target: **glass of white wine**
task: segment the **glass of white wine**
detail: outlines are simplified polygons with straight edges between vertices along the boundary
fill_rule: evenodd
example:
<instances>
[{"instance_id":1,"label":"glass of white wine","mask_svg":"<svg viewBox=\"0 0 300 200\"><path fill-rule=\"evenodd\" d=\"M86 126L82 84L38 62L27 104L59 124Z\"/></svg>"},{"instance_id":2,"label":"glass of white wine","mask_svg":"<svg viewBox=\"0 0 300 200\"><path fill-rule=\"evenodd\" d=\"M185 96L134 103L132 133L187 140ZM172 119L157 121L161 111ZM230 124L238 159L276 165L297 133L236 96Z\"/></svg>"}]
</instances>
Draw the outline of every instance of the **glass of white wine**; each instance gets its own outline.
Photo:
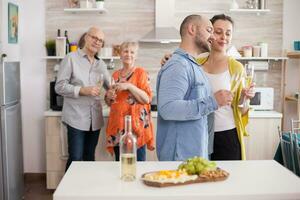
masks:
<instances>
[{"instance_id":1,"label":"glass of white wine","mask_svg":"<svg viewBox=\"0 0 300 200\"><path fill-rule=\"evenodd\" d=\"M116 83L112 75L111 78L111 89L114 95L116 95L117 94L116 89L116 84L115 86ZM112 104L117 103L116 99L113 99L115 100L112 100L111 104L112 102Z\"/></svg>"},{"instance_id":2,"label":"glass of white wine","mask_svg":"<svg viewBox=\"0 0 300 200\"><path fill-rule=\"evenodd\" d=\"M249 89L254 80L255 75L254 72L254 65L250 64L245 64L245 72L243 78L242 76L242 80L243 88ZM248 107L249 105L249 100L246 100L245 97L242 103L243 104L237 105L240 107Z\"/></svg>"},{"instance_id":3,"label":"glass of white wine","mask_svg":"<svg viewBox=\"0 0 300 200\"><path fill-rule=\"evenodd\" d=\"M99 90L100 92L103 86L104 80L104 76L101 72L101 74L94 74L92 77L93 80L92 80L95 85L99 88ZM101 95L100 93L99 96L96 97L96 99L100 99L100 95Z\"/></svg>"}]
</instances>

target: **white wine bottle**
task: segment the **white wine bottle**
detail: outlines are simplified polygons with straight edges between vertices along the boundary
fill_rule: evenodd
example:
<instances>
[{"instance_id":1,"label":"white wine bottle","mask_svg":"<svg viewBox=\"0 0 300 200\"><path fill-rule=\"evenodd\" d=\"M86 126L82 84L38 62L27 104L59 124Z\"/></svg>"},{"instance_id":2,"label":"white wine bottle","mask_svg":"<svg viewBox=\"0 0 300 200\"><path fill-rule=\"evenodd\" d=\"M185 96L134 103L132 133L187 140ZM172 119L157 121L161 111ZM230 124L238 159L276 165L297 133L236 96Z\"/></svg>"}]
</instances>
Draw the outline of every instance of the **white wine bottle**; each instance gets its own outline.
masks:
<instances>
[{"instance_id":1,"label":"white wine bottle","mask_svg":"<svg viewBox=\"0 0 300 200\"><path fill-rule=\"evenodd\" d=\"M123 136L121 137L120 142L120 175L122 180L125 181L134 181L136 178L136 138L133 134L131 130L131 123L132 123L130 115L126 115L125 118L125 132Z\"/></svg>"}]
</instances>

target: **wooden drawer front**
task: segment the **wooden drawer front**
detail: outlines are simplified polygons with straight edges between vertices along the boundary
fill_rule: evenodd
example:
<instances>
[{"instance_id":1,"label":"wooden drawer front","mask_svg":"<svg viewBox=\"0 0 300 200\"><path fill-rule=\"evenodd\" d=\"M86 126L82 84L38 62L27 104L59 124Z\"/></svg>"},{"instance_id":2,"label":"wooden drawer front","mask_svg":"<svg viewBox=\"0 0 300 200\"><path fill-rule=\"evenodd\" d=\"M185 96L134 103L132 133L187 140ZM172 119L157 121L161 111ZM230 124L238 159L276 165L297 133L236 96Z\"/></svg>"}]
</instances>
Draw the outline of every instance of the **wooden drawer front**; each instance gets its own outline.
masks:
<instances>
[{"instance_id":1,"label":"wooden drawer front","mask_svg":"<svg viewBox=\"0 0 300 200\"><path fill-rule=\"evenodd\" d=\"M64 175L64 171L47 171L47 189L56 189L61 180Z\"/></svg>"},{"instance_id":2,"label":"wooden drawer front","mask_svg":"<svg viewBox=\"0 0 300 200\"><path fill-rule=\"evenodd\" d=\"M61 128L61 118L59 117L46 117L46 135L57 135L59 136Z\"/></svg>"},{"instance_id":3,"label":"wooden drawer front","mask_svg":"<svg viewBox=\"0 0 300 200\"><path fill-rule=\"evenodd\" d=\"M61 159L61 158L60 154L52 153L47 153L46 156L47 158L46 163L47 171L63 171L65 170L66 162L68 160Z\"/></svg>"}]
</instances>

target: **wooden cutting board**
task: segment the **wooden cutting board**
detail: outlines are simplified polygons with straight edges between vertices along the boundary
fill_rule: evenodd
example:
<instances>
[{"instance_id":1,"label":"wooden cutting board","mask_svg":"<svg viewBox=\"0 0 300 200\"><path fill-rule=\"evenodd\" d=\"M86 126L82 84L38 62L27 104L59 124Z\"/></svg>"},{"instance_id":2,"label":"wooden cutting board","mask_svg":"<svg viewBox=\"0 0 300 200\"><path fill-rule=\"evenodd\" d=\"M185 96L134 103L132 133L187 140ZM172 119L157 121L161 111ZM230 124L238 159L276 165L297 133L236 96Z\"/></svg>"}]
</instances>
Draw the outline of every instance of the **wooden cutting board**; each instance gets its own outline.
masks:
<instances>
[{"instance_id":1,"label":"wooden cutting board","mask_svg":"<svg viewBox=\"0 0 300 200\"><path fill-rule=\"evenodd\" d=\"M164 183L152 181L146 180L145 177L146 174L156 173L157 172L152 172L146 173L142 175L142 180L145 185L153 187L167 187L174 186L185 185L198 183L211 182L223 181L227 179L229 177L229 173L219 168L216 170L221 170L225 172L226 174L226 176L220 177L204 177L198 176L198 178L197 179L184 182L175 183L167 182Z\"/></svg>"}]
</instances>

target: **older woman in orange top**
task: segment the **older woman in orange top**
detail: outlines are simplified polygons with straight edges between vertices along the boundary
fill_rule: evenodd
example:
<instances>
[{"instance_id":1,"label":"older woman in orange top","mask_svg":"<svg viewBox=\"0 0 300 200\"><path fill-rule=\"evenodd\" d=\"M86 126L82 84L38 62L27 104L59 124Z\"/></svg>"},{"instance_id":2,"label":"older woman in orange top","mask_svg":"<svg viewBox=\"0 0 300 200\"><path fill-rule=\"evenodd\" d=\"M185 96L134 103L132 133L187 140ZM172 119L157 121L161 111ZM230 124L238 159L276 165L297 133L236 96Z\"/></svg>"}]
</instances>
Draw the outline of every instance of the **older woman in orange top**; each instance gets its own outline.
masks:
<instances>
[{"instance_id":1,"label":"older woman in orange top","mask_svg":"<svg viewBox=\"0 0 300 200\"><path fill-rule=\"evenodd\" d=\"M124 115L132 115L132 132L137 136L137 161L146 161L146 145L149 150L154 150L153 128L150 110L150 101L152 97L148 74L146 72L142 67L138 67L134 65L137 56L138 44L134 42L123 42L121 46L120 56L123 66L120 70L115 71L112 76L112 80L115 82L112 87L107 93L105 99L106 103L110 106L110 112L106 131L107 145L107 149L111 154L115 153L115 160L119 162L119 142L120 138L124 132Z\"/></svg>"}]
</instances>

